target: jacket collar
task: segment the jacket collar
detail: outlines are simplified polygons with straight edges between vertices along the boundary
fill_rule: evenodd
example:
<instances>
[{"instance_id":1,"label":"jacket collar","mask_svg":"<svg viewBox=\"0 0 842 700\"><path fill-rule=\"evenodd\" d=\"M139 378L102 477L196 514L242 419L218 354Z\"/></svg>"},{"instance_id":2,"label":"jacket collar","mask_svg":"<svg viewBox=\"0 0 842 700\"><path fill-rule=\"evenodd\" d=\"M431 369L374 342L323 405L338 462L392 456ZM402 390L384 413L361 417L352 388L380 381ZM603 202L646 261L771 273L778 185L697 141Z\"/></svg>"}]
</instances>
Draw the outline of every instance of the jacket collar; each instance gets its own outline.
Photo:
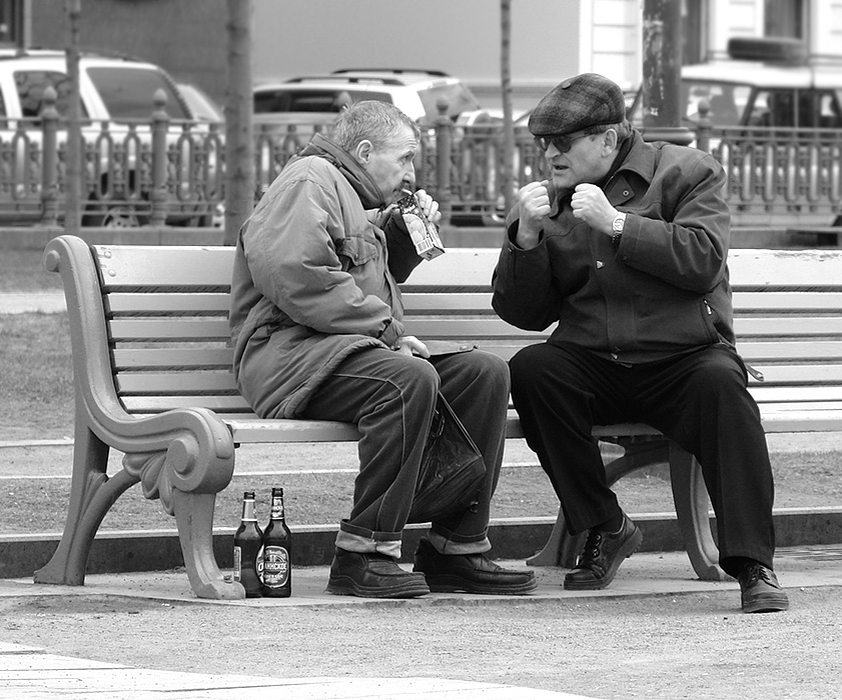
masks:
<instances>
[{"instance_id":1,"label":"jacket collar","mask_svg":"<svg viewBox=\"0 0 842 700\"><path fill-rule=\"evenodd\" d=\"M654 176L655 166L655 159L654 150L648 147L638 130L633 130L630 140L631 144L623 160L613 171L606 182L601 184L610 202L614 205L622 204L634 197L634 191L628 181L625 173L636 173L647 183L651 182ZM560 209L573 193L566 191L554 196L549 216L554 217L559 213Z\"/></svg>"},{"instance_id":2,"label":"jacket collar","mask_svg":"<svg viewBox=\"0 0 842 700\"><path fill-rule=\"evenodd\" d=\"M299 157L314 156L322 157L332 163L348 181L360 198L364 209L376 209L385 206L382 193L377 185L365 169L345 150L322 134L316 134L301 152Z\"/></svg>"}]
</instances>

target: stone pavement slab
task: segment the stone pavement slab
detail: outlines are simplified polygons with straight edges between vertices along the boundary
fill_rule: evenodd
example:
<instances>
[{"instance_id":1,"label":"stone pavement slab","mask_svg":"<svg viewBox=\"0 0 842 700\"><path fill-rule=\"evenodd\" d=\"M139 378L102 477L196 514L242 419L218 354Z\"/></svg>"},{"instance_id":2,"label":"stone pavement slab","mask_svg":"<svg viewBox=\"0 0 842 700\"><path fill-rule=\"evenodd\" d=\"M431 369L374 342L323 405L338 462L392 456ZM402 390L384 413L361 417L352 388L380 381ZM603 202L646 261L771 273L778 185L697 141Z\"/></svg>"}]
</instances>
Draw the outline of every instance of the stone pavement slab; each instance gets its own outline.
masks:
<instances>
[{"instance_id":1,"label":"stone pavement slab","mask_svg":"<svg viewBox=\"0 0 842 700\"><path fill-rule=\"evenodd\" d=\"M504 685L438 678L280 678L153 671L48 654L37 648L0 643L0 699L33 700L40 698L86 700L109 698L144 700L155 698L239 700L247 695L294 700L362 699L391 698L398 700L507 700L555 698L572 700L583 696ZM698 581L684 552L638 553L624 564L611 587L603 591L565 591L562 586L565 569L538 568L539 587L535 594L523 597L434 594L411 600L392 601L336 596L325 593L328 567L295 568L291 599L253 599L238 601L210 601L196 599L182 571L90 575L81 587L37 585L29 579L0 580L0 597L116 596L160 601L162 605L188 603L191 610L206 606L227 606L251 608L337 606L366 606L519 605L565 599L616 600L679 596L701 592L725 592L723 614L739 613L739 586L727 576L721 581ZM790 548L779 551L776 568L784 588L842 587L842 545ZM510 568L526 568L522 562L500 562Z\"/></svg>"}]
</instances>

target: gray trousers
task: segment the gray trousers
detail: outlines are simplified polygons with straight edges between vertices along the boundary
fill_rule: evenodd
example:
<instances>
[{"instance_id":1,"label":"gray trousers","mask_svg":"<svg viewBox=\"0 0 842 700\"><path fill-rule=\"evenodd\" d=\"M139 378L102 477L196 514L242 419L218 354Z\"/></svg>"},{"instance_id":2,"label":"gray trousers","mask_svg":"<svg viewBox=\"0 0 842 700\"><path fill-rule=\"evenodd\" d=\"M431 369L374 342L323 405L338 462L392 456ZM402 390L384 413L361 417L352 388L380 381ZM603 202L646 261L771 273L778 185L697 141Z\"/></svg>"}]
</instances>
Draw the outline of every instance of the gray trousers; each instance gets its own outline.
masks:
<instances>
[{"instance_id":1,"label":"gray trousers","mask_svg":"<svg viewBox=\"0 0 842 700\"><path fill-rule=\"evenodd\" d=\"M467 352L435 356L428 360L406 356L387 349L366 349L348 357L309 400L302 417L309 419L336 420L357 424L361 437L358 446L360 469L355 481L353 506L349 517L340 523L337 546L352 551L379 552L396 558L400 556L401 534L409 516L426 440L434 413L437 393L441 392L461 420L482 454L488 470L475 508L448 516L432 523L429 536L437 550L450 553L474 553L490 550L487 534L491 498L497 485L503 454L509 391L509 372L506 363L495 355L477 350Z\"/></svg>"}]
</instances>

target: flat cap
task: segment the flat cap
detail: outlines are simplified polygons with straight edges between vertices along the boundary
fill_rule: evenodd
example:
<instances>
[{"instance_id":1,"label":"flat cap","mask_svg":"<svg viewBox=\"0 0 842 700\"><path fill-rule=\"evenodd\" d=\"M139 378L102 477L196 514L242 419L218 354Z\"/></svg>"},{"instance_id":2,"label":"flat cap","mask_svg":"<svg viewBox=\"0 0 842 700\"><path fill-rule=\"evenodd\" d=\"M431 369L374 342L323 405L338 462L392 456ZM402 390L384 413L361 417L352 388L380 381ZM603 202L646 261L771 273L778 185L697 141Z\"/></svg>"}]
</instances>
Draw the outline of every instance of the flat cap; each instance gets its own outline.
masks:
<instances>
[{"instance_id":1,"label":"flat cap","mask_svg":"<svg viewBox=\"0 0 842 700\"><path fill-rule=\"evenodd\" d=\"M593 73L586 73L568 79L554 88L542 98L531 114L528 123L529 131L535 136L564 134L576 132L593 126L620 123L626 119L624 94L617 84L601 75Z\"/></svg>"}]
</instances>

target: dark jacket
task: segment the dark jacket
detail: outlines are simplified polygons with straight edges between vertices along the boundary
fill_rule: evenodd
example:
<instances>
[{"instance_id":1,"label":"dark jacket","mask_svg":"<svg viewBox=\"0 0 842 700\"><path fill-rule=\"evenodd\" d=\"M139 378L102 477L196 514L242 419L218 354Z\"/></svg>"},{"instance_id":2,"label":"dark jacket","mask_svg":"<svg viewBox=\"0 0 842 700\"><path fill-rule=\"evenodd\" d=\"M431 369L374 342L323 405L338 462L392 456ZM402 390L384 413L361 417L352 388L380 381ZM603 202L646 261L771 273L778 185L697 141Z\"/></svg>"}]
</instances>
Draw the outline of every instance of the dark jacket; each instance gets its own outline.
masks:
<instances>
[{"instance_id":1,"label":"dark jacket","mask_svg":"<svg viewBox=\"0 0 842 700\"><path fill-rule=\"evenodd\" d=\"M719 342L734 343L731 295L726 260L730 242L730 214L721 192L725 174L713 156L694 149L663 143L645 143L636 131L628 155L602 187L613 207L628 214L619 249L615 249L611 236L595 231L572 214L569 192L551 193L555 199L544 225L542 240L535 249L521 250L512 243L519 222L517 205L507 217L508 236L494 274L493 307L504 320L522 329L543 330L558 321L550 340L571 342L618 362L642 363Z\"/></svg>"},{"instance_id":2,"label":"dark jacket","mask_svg":"<svg viewBox=\"0 0 842 700\"><path fill-rule=\"evenodd\" d=\"M397 217L389 218L384 230L370 221L368 211L383 206L377 186L351 156L323 136L316 136L300 157L289 162L264 195L239 234L232 281L230 320L234 350L234 372L239 391L261 417L297 417L309 398L345 357L364 348L390 346L403 334L401 294L397 286L420 261L405 230L397 230Z\"/></svg>"}]
</instances>

